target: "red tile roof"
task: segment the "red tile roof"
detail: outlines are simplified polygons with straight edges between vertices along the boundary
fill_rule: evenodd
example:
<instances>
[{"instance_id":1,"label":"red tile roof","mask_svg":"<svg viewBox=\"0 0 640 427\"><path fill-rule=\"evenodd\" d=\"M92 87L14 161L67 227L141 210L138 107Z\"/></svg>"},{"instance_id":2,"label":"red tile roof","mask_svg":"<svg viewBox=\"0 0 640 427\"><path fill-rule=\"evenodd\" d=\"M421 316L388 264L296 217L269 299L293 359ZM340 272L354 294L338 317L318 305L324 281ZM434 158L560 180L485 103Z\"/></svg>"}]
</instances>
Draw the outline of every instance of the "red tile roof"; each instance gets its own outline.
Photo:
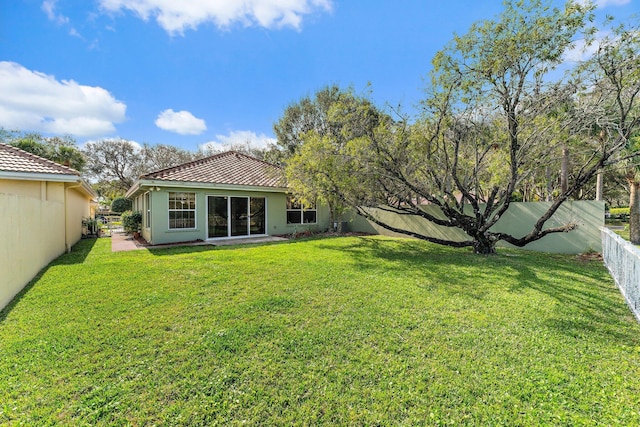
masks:
<instances>
[{"instance_id":1,"label":"red tile roof","mask_svg":"<svg viewBox=\"0 0 640 427\"><path fill-rule=\"evenodd\" d=\"M38 173L62 175L79 175L79 172L71 168L41 157L4 143L0 143L0 171L23 173Z\"/></svg>"},{"instance_id":2,"label":"red tile roof","mask_svg":"<svg viewBox=\"0 0 640 427\"><path fill-rule=\"evenodd\" d=\"M233 151L229 151L205 158L141 176L140 180L158 180L197 183L237 185L268 187L285 187L282 169L277 166L241 153Z\"/></svg>"}]
</instances>

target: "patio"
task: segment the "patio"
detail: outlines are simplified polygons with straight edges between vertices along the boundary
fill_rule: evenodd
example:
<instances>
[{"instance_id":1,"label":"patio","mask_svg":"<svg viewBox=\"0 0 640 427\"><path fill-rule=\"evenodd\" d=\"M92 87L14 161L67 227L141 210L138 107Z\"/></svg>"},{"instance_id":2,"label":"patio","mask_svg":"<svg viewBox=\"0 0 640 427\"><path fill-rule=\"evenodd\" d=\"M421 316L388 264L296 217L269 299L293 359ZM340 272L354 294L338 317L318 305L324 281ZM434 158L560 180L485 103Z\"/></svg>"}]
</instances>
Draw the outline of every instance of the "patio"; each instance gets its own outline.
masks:
<instances>
[{"instance_id":1,"label":"patio","mask_svg":"<svg viewBox=\"0 0 640 427\"><path fill-rule=\"evenodd\" d=\"M256 244L272 242L286 241L286 238L271 236L244 238L238 238L222 239L214 241L202 241L182 242L169 244L155 245L151 245L141 238L136 239L132 236L128 235L123 232L113 232L111 238L111 242L112 252L139 250L150 248L157 249L180 246L203 246L207 245L214 246L223 246L245 244Z\"/></svg>"}]
</instances>

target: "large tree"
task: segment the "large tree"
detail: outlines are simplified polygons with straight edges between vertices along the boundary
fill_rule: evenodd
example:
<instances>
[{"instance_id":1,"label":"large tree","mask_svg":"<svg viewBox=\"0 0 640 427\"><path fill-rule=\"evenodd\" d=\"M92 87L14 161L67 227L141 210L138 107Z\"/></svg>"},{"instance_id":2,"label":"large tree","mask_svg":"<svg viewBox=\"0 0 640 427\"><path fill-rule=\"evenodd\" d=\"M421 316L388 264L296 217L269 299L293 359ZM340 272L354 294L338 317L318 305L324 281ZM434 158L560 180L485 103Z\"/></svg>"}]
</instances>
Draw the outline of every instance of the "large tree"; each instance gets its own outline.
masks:
<instances>
[{"instance_id":1,"label":"large tree","mask_svg":"<svg viewBox=\"0 0 640 427\"><path fill-rule=\"evenodd\" d=\"M35 132L22 132L16 131L12 132L3 130L0 134L0 140L23 150L63 165L68 166L78 171L82 171L86 163L86 160L82 152L78 148L74 139L70 136L61 136L47 137Z\"/></svg>"},{"instance_id":2,"label":"large tree","mask_svg":"<svg viewBox=\"0 0 640 427\"><path fill-rule=\"evenodd\" d=\"M583 98L588 108L588 112L595 116L593 126L598 130L600 145L622 147L618 155L611 158L606 163L619 162L624 169L630 195L630 241L635 244L640 244L640 169L639 165L640 143L638 136L640 129L640 109L638 104L640 96L640 25L620 25L611 29L606 37L599 41L594 56L580 68L579 79L583 81L586 93Z\"/></svg>"},{"instance_id":3,"label":"large tree","mask_svg":"<svg viewBox=\"0 0 640 427\"><path fill-rule=\"evenodd\" d=\"M260 146L256 146L249 140L242 142L236 142L225 145L206 145L202 147L194 154L194 158L202 158L228 151L236 151L258 159L266 161L275 164L281 164L282 160L285 156L285 153L273 144L269 143L266 147Z\"/></svg>"},{"instance_id":4,"label":"large tree","mask_svg":"<svg viewBox=\"0 0 640 427\"><path fill-rule=\"evenodd\" d=\"M150 172L175 166L196 159L198 155L177 147L161 144L153 145L145 143L142 147L135 143L122 139L106 139L101 141L90 142L85 145L84 152L88 160L87 172L94 182L94 186L100 195L108 199L125 193L140 175Z\"/></svg>"},{"instance_id":5,"label":"large tree","mask_svg":"<svg viewBox=\"0 0 640 427\"><path fill-rule=\"evenodd\" d=\"M171 167L197 159L197 155L181 148L169 145L161 144L152 145L145 142L140 153L141 158L145 172L155 171Z\"/></svg>"},{"instance_id":6,"label":"large tree","mask_svg":"<svg viewBox=\"0 0 640 427\"><path fill-rule=\"evenodd\" d=\"M554 69L563 62L563 56L577 37L591 34L589 23L593 6L569 1L560 9L552 7L547 1L506 2L504 11L497 19L478 22L472 26L467 34L457 36L435 56L427 96L424 102L425 117L411 127L403 117L382 120L376 128L339 145L317 133L307 140L328 153L314 169L332 171L329 185L334 193L368 219L386 229L437 243L459 247L472 247L476 253L493 253L498 240L522 247L549 234L572 231L577 225L572 223L549 226L548 221L566 200L573 197L607 165L620 160L618 154L624 145L618 140L594 141L588 136L594 116L579 104L581 86L554 79L558 72ZM584 152L573 160L572 173L565 186L557 189L549 207L526 234L517 236L491 230L509 208L514 197L532 177L548 171L576 140ZM463 231L466 237L458 240L421 234L392 226L377 213L379 209L421 218L439 226ZM291 162L301 168L308 153L300 149ZM430 214L420 206L423 202L439 208L441 214Z\"/></svg>"},{"instance_id":7,"label":"large tree","mask_svg":"<svg viewBox=\"0 0 640 427\"><path fill-rule=\"evenodd\" d=\"M110 182L113 186L120 194L124 194L133 184L140 175L145 172L143 158L137 145L129 141L122 139L107 139L88 143L84 146L84 152L88 160L87 171L90 176L94 181Z\"/></svg>"},{"instance_id":8,"label":"large tree","mask_svg":"<svg viewBox=\"0 0 640 427\"><path fill-rule=\"evenodd\" d=\"M285 165L286 178L290 186L296 190L296 196L302 204L307 206L322 203L328 205L332 222L341 216L347 206L332 182L348 179L348 167L336 154L343 149L348 141L366 135L379 125L383 115L366 97L356 95L352 89L341 90L336 86L329 86L318 91L313 98L305 97L287 108L284 115L274 127L278 136L278 144L281 148L281 164Z\"/></svg>"},{"instance_id":9,"label":"large tree","mask_svg":"<svg viewBox=\"0 0 640 427\"><path fill-rule=\"evenodd\" d=\"M331 124L328 119L328 113L331 108L343 95L351 90L345 91L336 85L331 85L318 90L313 97L306 96L288 106L285 110L283 115L278 122L274 124L274 129L277 139L277 143L283 152L284 159L294 154L303 142L303 136L309 132L313 131L321 135L332 133Z\"/></svg>"}]
</instances>

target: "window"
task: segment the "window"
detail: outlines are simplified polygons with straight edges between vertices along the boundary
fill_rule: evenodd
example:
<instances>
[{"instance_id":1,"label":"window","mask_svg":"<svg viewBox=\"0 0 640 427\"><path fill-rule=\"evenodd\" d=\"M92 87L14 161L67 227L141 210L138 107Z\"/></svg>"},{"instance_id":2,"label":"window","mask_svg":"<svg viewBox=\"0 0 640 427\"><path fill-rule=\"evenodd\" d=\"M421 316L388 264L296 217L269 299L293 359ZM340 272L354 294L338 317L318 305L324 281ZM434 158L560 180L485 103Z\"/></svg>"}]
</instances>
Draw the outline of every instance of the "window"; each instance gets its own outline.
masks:
<instances>
[{"instance_id":1,"label":"window","mask_svg":"<svg viewBox=\"0 0 640 427\"><path fill-rule=\"evenodd\" d=\"M144 227L149 228L151 223L151 214L150 199L150 195L148 191L144 196L144 207L146 210L145 222Z\"/></svg>"},{"instance_id":2,"label":"window","mask_svg":"<svg viewBox=\"0 0 640 427\"><path fill-rule=\"evenodd\" d=\"M316 219L317 211L315 205L309 206L304 206L289 196L287 199L287 224L293 224L316 223Z\"/></svg>"},{"instance_id":3,"label":"window","mask_svg":"<svg viewBox=\"0 0 640 427\"><path fill-rule=\"evenodd\" d=\"M195 222L196 209L195 202L195 193L175 192L169 192L169 229L193 229L196 227Z\"/></svg>"}]
</instances>

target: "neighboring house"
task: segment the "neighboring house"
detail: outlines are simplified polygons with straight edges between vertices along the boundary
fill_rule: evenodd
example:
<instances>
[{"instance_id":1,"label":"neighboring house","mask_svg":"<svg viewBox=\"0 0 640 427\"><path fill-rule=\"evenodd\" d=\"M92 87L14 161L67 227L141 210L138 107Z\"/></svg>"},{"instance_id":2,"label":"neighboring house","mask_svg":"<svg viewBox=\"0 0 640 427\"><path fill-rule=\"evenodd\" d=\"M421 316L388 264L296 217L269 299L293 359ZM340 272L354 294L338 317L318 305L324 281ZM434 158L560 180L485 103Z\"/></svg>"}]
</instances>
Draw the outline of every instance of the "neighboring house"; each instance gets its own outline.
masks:
<instances>
[{"instance_id":1,"label":"neighboring house","mask_svg":"<svg viewBox=\"0 0 640 427\"><path fill-rule=\"evenodd\" d=\"M79 173L73 169L35 155L6 144L0 143L0 239L0 309L6 306L11 300L43 267L66 251L82 237L82 218L91 216L92 203L97 196L93 189L81 179Z\"/></svg>"},{"instance_id":2,"label":"neighboring house","mask_svg":"<svg viewBox=\"0 0 640 427\"><path fill-rule=\"evenodd\" d=\"M141 176L127 192L126 197L133 200L133 210L143 212L142 235L151 245L199 240L211 240L227 238L242 238L273 235L284 235L307 230L325 230L329 228L329 212L326 207L302 206L289 197L287 188L284 182L282 169L274 165L234 151L230 151Z\"/></svg>"}]
</instances>

